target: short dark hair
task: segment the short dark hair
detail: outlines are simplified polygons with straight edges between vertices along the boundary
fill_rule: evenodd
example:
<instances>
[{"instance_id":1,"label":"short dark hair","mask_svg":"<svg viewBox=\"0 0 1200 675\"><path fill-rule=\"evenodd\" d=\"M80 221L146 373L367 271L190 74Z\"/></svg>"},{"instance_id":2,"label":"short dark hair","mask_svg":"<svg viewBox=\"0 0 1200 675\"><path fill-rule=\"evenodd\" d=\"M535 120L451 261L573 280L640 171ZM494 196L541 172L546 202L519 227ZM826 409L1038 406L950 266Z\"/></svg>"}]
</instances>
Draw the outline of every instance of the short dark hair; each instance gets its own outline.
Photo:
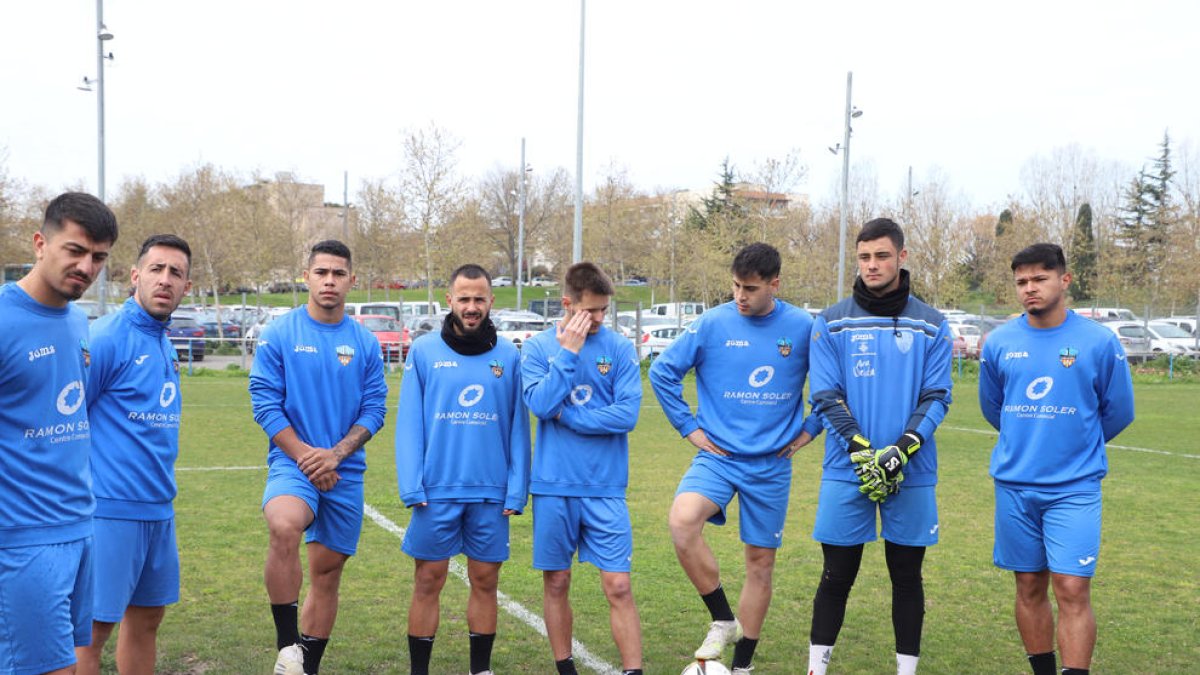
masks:
<instances>
[{"instance_id":1,"label":"short dark hair","mask_svg":"<svg viewBox=\"0 0 1200 675\"><path fill-rule=\"evenodd\" d=\"M316 255L321 254L326 254L344 258L348 267L352 268L352 258L350 248L340 241L331 239L320 241L312 246L307 264L311 266L312 262Z\"/></svg>"},{"instance_id":2,"label":"short dark hair","mask_svg":"<svg viewBox=\"0 0 1200 675\"><path fill-rule=\"evenodd\" d=\"M581 300L583 291L587 291L599 296L615 296L615 289L611 280L598 266L591 262L583 261L571 265L567 270L564 277L564 294L573 301Z\"/></svg>"},{"instance_id":3,"label":"short dark hair","mask_svg":"<svg viewBox=\"0 0 1200 675\"><path fill-rule=\"evenodd\" d=\"M731 270L736 277L747 278L752 274L759 276L762 280L770 280L779 276L781 269L781 256L776 248L763 242L756 242L746 246L737 253L731 265Z\"/></svg>"},{"instance_id":4,"label":"short dark hair","mask_svg":"<svg viewBox=\"0 0 1200 675\"><path fill-rule=\"evenodd\" d=\"M180 237L172 234L156 234L149 237L143 242L140 249L136 260L138 264L151 248L159 246L177 249L185 254L187 261L190 275L191 256L192 258L190 247L186 241Z\"/></svg>"},{"instance_id":5,"label":"short dark hair","mask_svg":"<svg viewBox=\"0 0 1200 675\"><path fill-rule=\"evenodd\" d=\"M1010 268L1014 271L1020 266L1033 265L1039 265L1045 269L1056 271L1060 274L1065 273L1067 268L1064 253L1060 246L1050 243L1036 243L1023 249L1014 255Z\"/></svg>"},{"instance_id":6,"label":"short dark hair","mask_svg":"<svg viewBox=\"0 0 1200 675\"><path fill-rule=\"evenodd\" d=\"M856 243L873 241L882 237L888 237L899 251L904 249L905 240L903 231L899 224L888 218L876 218L864 224L856 239Z\"/></svg>"},{"instance_id":7,"label":"short dark hair","mask_svg":"<svg viewBox=\"0 0 1200 675\"><path fill-rule=\"evenodd\" d=\"M118 237L118 226L116 216L109 207L93 195L81 192L66 192L54 198L47 206L43 223L40 229L44 236L61 232L68 220L81 226L90 238L97 243L115 243Z\"/></svg>"},{"instance_id":8,"label":"short dark hair","mask_svg":"<svg viewBox=\"0 0 1200 675\"><path fill-rule=\"evenodd\" d=\"M492 279L490 275L482 266L472 263L467 263L460 266L453 271L449 278L449 283L452 287L457 278L462 277L469 279L474 279L485 278L490 288L492 283Z\"/></svg>"}]
</instances>

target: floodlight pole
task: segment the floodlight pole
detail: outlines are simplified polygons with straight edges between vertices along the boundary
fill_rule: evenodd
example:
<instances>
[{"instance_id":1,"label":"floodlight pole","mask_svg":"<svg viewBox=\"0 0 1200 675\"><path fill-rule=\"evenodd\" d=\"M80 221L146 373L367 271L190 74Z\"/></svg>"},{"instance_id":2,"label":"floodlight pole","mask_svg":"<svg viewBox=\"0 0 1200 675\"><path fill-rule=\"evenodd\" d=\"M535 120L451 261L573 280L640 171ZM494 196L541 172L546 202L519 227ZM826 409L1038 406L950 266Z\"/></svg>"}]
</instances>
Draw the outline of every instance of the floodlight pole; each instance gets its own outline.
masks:
<instances>
[{"instance_id":1,"label":"floodlight pole","mask_svg":"<svg viewBox=\"0 0 1200 675\"><path fill-rule=\"evenodd\" d=\"M516 307L519 310L523 308L522 301L524 256L525 219L526 203L526 179L527 173L525 152L526 148L526 139L522 137L521 144L519 194L518 231L517 258L516 283L517 290Z\"/></svg>"},{"instance_id":2,"label":"floodlight pole","mask_svg":"<svg viewBox=\"0 0 1200 675\"><path fill-rule=\"evenodd\" d=\"M839 234L837 288L836 300L841 300L844 296L847 219L848 201L848 187L852 107L851 100L852 72L847 72L846 101L844 124L844 138L841 150L843 154L843 166Z\"/></svg>"},{"instance_id":3,"label":"floodlight pole","mask_svg":"<svg viewBox=\"0 0 1200 675\"><path fill-rule=\"evenodd\" d=\"M572 262L576 263L582 261L583 236L582 231L583 209L582 177L583 165L584 83L584 52L586 28L586 0L580 0L580 10L579 68L578 83L576 177Z\"/></svg>"},{"instance_id":4,"label":"floodlight pole","mask_svg":"<svg viewBox=\"0 0 1200 675\"><path fill-rule=\"evenodd\" d=\"M105 29L103 19L103 0L96 0L97 93L98 166L97 197L102 202L106 202L105 155L105 103L104 42L113 38ZM102 267L97 277L97 287L99 295L99 312L102 316L107 310L108 282L107 267Z\"/></svg>"}]
</instances>

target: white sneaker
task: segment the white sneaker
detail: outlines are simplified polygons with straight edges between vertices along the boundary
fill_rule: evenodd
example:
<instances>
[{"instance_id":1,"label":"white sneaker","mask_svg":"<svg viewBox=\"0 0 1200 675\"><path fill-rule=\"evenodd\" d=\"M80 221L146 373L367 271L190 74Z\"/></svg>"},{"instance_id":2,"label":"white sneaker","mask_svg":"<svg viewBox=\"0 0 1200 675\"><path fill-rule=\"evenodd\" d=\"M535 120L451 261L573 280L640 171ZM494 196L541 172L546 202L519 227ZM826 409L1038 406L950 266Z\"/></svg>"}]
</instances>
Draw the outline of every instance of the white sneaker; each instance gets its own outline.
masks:
<instances>
[{"instance_id":1,"label":"white sneaker","mask_svg":"<svg viewBox=\"0 0 1200 675\"><path fill-rule=\"evenodd\" d=\"M694 658L701 660L718 660L725 646L742 638L743 634L740 622L736 619L732 621L713 621L707 634L702 644L694 653Z\"/></svg>"},{"instance_id":2,"label":"white sneaker","mask_svg":"<svg viewBox=\"0 0 1200 675\"><path fill-rule=\"evenodd\" d=\"M282 648L278 654L273 671L274 675L305 675L303 670L304 662L302 649L299 644L295 644Z\"/></svg>"},{"instance_id":3,"label":"white sneaker","mask_svg":"<svg viewBox=\"0 0 1200 675\"><path fill-rule=\"evenodd\" d=\"M751 671L754 669L752 665L744 668L739 667L731 670L731 675L750 675Z\"/></svg>"}]
</instances>

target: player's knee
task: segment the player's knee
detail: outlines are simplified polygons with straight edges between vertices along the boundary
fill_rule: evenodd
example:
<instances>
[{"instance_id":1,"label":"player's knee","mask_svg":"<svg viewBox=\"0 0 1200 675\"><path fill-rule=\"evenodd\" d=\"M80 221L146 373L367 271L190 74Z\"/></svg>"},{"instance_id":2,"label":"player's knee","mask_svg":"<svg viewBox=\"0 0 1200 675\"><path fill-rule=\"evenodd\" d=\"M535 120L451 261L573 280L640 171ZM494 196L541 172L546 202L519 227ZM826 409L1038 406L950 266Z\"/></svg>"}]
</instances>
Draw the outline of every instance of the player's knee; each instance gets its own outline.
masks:
<instances>
[{"instance_id":1,"label":"player's knee","mask_svg":"<svg viewBox=\"0 0 1200 675\"><path fill-rule=\"evenodd\" d=\"M774 549L764 549L748 548L746 556L746 570L747 582L762 585L771 585L775 560Z\"/></svg>"},{"instance_id":2,"label":"player's knee","mask_svg":"<svg viewBox=\"0 0 1200 675\"><path fill-rule=\"evenodd\" d=\"M621 605L626 604L632 600L632 589L630 579L628 575L617 575L605 575L602 582L604 592L611 605Z\"/></svg>"},{"instance_id":3,"label":"player's knee","mask_svg":"<svg viewBox=\"0 0 1200 675\"><path fill-rule=\"evenodd\" d=\"M668 523L672 539L676 546L686 545L692 543L700 536L704 522L682 508L676 503L669 512Z\"/></svg>"},{"instance_id":4,"label":"player's knee","mask_svg":"<svg viewBox=\"0 0 1200 675\"><path fill-rule=\"evenodd\" d=\"M563 597L569 594L571 577L569 569L564 571L550 571L543 574L544 593L549 596L554 597Z\"/></svg>"},{"instance_id":5,"label":"player's knee","mask_svg":"<svg viewBox=\"0 0 1200 675\"><path fill-rule=\"evenodd\" d=\"M494 571L480 571L469 574L470 585L472 592L487 594L495 594L498 586L498 570Z\"/></svg>"},{"instance_id":6,"label":"player's knee","mask_svg":"<svg viewBox=\"0 0 1200 675\"><path fill-rule=\"evenodd\" d=\"M435 595L439 594L446 581L447 575L444 569L438 568L418 567L414 575L414 594L427 595Z\"/></svg>"},{"instance_id":7,"label":"player's knee","mask_svg":"<svg viewBox=\"0 0 1200 675\"><path fill-rule=\"evenodd\" d=\"M1083 611L1088 611L1090 607L1090 584L1086 578L1072 577L1061 577L1055 580L1054 589L1056 600L1061 610L1078 612Z\"/></svg>"},{"instance_id":8,"label":"player's knee","mask_svg":"<svg viewBox=\"0 0 1200 675\"><path fill-rule=\"evenodd\" d=\"M289 555L294 554L298 555L298 550L304 529L296 526L296 524L285 518L269 518L267 522L268 526L270 547L278 552L285 552Z\"/></svg>"}]
</instances>

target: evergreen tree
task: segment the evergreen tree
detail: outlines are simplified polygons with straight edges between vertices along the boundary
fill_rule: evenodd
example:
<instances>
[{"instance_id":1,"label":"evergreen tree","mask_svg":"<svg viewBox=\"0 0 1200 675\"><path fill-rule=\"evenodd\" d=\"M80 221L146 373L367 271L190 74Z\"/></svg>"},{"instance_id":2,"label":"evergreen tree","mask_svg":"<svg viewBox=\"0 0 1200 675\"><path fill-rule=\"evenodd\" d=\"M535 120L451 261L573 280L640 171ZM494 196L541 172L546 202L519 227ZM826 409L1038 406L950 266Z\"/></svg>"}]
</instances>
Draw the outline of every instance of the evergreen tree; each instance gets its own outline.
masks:
<instances>
[{"instance_id":1,"label":"evergreen tree","mask_svg":"<svg viewBox=\"0 0 1200 675\"><path fill-rule=\"evenodd\" d=\"M1078 302L1091 301L1096 273L1096 250L1093 229L1093 216L1090 204L1086 202L1080 206L1076 219L1071 243L1072 259L1070 265L1073 275L1073 282L1069 288L1072 299Z\"/></svg>"},{"instance_id":2,"label":"evergreen tree","mask_svg":"<svg viewBox=\"0 0 1200 675\"><path fill-rule=\"evenodd\" d=\"M999 215L995 229L995 235L997 239L1001 238L1011 227L1013 223L1013 215L1011 210L1006 208Z\"/></svg>"},{"instance_id":3,"label":"evergreen tree","mask_svg":"<svg viewBox=\"0 0 1200 675\"><path fill-rule=\"evenodd\" d=\"M691 227L701 230L708 230L713 222L719 218L744 218L746 209L736 201L735 193L736 189L736 178L734 169L727 156L722 163L720 181L715 184L710 196L703 199L701 208L691 207L689 213L688 222Z\"/></svg>"}]
</instances>

